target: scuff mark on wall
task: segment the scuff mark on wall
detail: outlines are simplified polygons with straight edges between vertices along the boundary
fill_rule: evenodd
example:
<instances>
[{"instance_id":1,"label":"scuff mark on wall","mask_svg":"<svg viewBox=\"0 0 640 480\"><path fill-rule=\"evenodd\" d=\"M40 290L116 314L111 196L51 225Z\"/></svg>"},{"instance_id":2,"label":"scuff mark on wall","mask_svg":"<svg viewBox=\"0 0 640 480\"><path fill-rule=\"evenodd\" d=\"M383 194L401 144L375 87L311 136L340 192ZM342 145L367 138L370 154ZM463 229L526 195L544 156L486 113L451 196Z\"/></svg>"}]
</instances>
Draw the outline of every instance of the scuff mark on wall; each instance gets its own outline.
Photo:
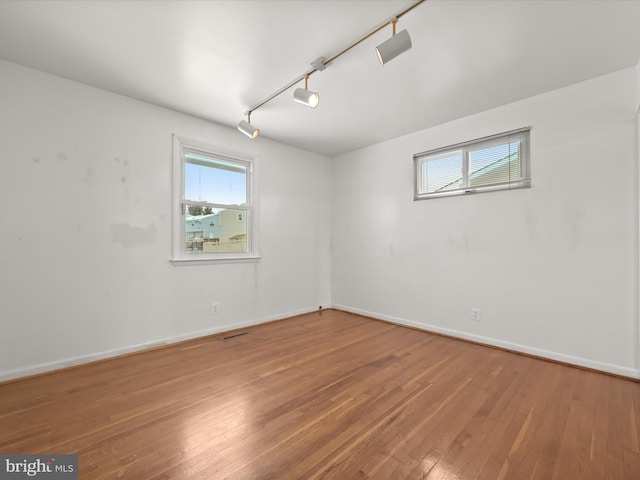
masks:
<instances>
[{"instance_id":1,"label":"scuff mark on wall","mask_svg":"<svg viewBox=\"0 0 640 480\"><path fill-rule=\"evenodd\" d=\"M92 186L95 182L95 175L96 171L94 167L88 167L85 171L85 175L80 178L81 182L88 186Z\"/></svg>"},{"instance_id":2,"label":"scuff mark on wall","mask_svg":"<svg viewBox=\"0 0 640 480\"><path fill-rule=\"evenodd\" d=\"M452 234L446 236L446 243L448 247L454 250L465 251L469 252L470 248L470 242L469 238L466 234L462 234L450 235Z\"/></svg>"},{"instance_id":3,"label":"scuff mark on wall","mask_svg":"<svg viewBox=\"0 0 640 480\"><path fill-rule=\"evenodd\" d=\"M583 226L583 213L578 209L570 206L566 206L563 213L564 220L569 232L569 243L572 248L576 248L581 243Z\"/></svg>"},{"instance_id":4,"label":"scuff mark on wall","mask_svg":"<svg viewBox=\"0 0 640 480\"><path fill-rule=\"evenodd\" d=\"M530 241L535 241L537 238L537 220L536 216L533 211L532 212L528 207L525 211L523 216L528 237Z\"/></svg>"},{"instance_id":5,"label":"scuff mark on wall","mask_svg":"<svg viewBox=\"0 0 640 480\"><path fill-rule=\"evenodd\" d=\"M153 243L156 239L157 235L157 228L153 222L147 227L140 227L127 224L111 224L112 242L121 244L126 248Z\"/></svg>"}]
</instances>

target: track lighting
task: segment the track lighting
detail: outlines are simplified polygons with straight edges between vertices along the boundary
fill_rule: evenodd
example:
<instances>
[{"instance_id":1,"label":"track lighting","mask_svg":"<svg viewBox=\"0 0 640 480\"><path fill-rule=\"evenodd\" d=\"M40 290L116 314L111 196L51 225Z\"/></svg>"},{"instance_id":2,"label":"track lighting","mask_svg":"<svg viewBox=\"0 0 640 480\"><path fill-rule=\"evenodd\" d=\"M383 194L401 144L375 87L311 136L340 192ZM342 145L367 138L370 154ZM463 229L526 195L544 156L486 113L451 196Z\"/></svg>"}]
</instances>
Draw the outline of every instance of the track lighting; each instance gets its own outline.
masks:
<instances>
[{"instance_id":1,"label":"track lighting","mask_svg":"<svg viewBox=\"0 0 640 480\"><path fill-rule=\"evenodd\" d=\"M407 31L404 30L396 34L396 25L397 19L392 20L393 36L381 44L376 48L376 52L381 65L385 64L407 50L411 48L411 39Z\"/></svg>"},{"instance_id":2,"label":"track lighting","mask_svg":"<svg viewBox=\"0 0 640 480\"><path fill-rule=\"evenodd\" d=\"M294 92L294 100L299 103L303 104L312 108L316 108L319 103L319 94L315 92L308 90L308 81L309 77L308 74L305 78L305 88L297 88Z\"/></svg>"},{"instance_id":3,"label":"track lighting","mask_svg":"<svg viewBox=\"0 0 640 480\"><path fill-rule=\"evenodd\" d=\"M328 58L320 57L314 61L309 69L262 100L252 106L246 111L248 116L247 121L242 120L238 125L238 130L253 140L259 135L259 130L250 124L250 117L252 112L260 108L297 84L304 78L306 87L296 89L293 96L295 101L313 108L317 107L319 103L319 94L308 89L308 81L310 76L315 73L324 71L335 60L392 23L393 36L381 44L376 49L377 55L382 66L411 47L411 39L406 29L396 34L396 24L397 20L427 0L415 0L410 6L404 8L374 27L369 31Z\"/></svg>"},{"instance_id":4,"label":"track lighting","mask_svg":"<svg viewBox=\"0 0 640 480\"><path fill-rule=\"evenodd\" d=\"M247 117L249 121L241 120L237 127L238 130L250 138L255 139L259 134L259 129L255 128L250 124L251 116L251 112L248 112Z\"/></svg>"}]
</instances>

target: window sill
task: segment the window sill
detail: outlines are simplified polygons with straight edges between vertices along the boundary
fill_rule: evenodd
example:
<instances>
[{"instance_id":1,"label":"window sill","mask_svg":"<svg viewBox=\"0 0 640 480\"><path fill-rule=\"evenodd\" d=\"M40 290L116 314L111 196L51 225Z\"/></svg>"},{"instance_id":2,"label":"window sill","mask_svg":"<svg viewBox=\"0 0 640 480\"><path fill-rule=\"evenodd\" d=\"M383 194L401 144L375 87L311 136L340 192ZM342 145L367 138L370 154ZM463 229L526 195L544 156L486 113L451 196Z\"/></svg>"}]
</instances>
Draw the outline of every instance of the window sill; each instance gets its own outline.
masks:
<instances>
[{"instance_id":1,"label":"window sill","mask_svg":"<svg viewBox=\"0 0 640 480\"><path fill-rule=\"evenodd\" d=\"M232 257L210 258L179 259L170 259L170 262L175 266L204 265L232 263L258 263L262 257L260 256L244 256L242 257Z\"/></svg>"},{"instance_id":2,"label":"window sill","mask_svg":"<svg viewBox=\"0 0 640 480\"><path fill-rule=\"evenodd\" d=\"M422 193L414 194L414 201L446 197L470 195L487 192L517 190L531 187L531 178L527 178L506 184L507 183L485 185L445 191L434 193Z\"/></svg>"}]
</instances>

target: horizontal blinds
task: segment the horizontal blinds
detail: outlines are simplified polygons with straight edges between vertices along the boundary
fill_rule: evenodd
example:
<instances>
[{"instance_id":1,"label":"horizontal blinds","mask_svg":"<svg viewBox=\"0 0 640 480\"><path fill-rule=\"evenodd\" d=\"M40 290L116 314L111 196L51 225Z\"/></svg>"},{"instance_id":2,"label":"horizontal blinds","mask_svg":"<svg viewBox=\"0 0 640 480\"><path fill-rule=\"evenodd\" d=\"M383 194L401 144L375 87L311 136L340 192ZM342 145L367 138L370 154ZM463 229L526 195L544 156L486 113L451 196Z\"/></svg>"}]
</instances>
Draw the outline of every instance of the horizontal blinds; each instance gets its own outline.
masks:
<instances>
[{"instance_id":1,"label":"horizontal blinds","mask_svg":"<svg viewBox=\"0 0 640 480\"><path fill-rule=\"evenodd\" d=\"M463 164L463 151L454 151L452 152L446 152L442 154L426 157L422 167L423 183L423 187L429 192L453 190L463 187L463 179L464 175Z\"/></svg>"},{"instance_id":2,"label":"horizontal blinds","mask_svg":"<svg viewBox=\"0 0 640 480\"><path fill-rule=\"evenodd\" d=\"M469 162L469 186L473 187L503 183L517 182L521 179L521 163L523 149L522 144L522 134L515 134L506 136L498 141L482 142L469 148L468 154Z\"/></svg>"},{"instance_id":3,"label":"horizontal blinds","mask_svg":"<svg viewBox=\"0 0 640 480\"><path fill-rule=\"evenodd\" d=\"M416 196L435 196L476 191L515 188L529 185L530 174L529 165L529 129L523 129L478 140L419 154L414 157L416 164Z\"/></svg>"}]
</instances>

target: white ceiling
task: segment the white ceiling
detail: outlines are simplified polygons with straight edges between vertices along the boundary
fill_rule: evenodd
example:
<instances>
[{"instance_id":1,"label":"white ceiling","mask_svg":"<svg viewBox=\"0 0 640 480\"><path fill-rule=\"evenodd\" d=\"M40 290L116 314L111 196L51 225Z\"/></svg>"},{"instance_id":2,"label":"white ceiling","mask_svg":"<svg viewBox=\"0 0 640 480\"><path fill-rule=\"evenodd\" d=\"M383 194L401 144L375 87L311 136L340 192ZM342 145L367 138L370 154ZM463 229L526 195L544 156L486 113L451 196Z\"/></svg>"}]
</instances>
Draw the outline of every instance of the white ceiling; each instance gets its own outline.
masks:
<instances>
[{"instance_id":1,"label":"white ceiling","mask_svg":"<svg viewBox=\"0 0 640 480\"><path fill-rule=\"evenodd\" d=\"M320 105L314 110L292 102L292 89L253 113L251 122L261 129L262 136L328 155L342 153L637 64L640 53L640 1L429 0L401 18L397 28L409 30L414 47L381 68L373 48L392 34L388 26L310 78L310 89L320 92ZM106 1L0 0L0 58L226 125L235 128L244 111L306 71L316 58L333 54L412 2L405 0Z\"/></svg>"}]
</instances>

